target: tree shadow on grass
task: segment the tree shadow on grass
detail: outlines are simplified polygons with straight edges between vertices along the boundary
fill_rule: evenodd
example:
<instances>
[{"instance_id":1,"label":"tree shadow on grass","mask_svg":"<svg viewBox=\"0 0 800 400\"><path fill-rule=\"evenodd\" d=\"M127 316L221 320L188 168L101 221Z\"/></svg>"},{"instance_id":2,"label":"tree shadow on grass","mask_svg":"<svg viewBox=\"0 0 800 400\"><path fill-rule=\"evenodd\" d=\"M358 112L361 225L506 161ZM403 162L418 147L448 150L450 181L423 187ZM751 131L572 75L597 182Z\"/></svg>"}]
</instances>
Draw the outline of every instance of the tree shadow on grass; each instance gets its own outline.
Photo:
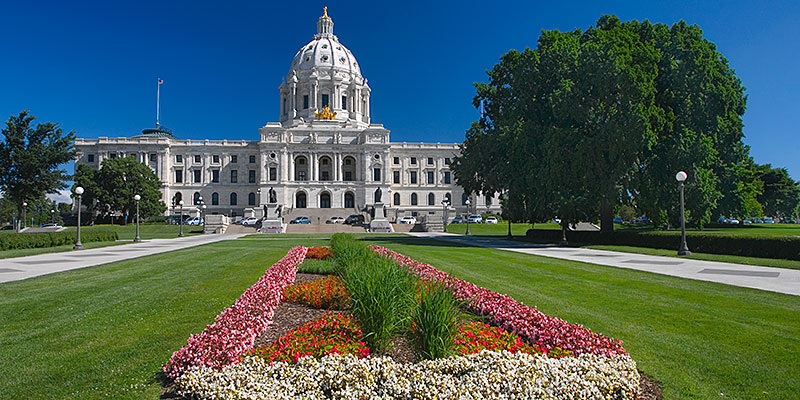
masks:
<instances>
[{"instance_id":1,"label":"tree shadow on grass","mask_svg":"<svg viewBox=\"0 0 800 400\"><path fill-rule=\"evenodd\" d=\"M152 384L156 383L160 384L162 388L161 393L159 397L161 399L169 399L173 400L184 399L188 399L188 398L179 394L177 386L174 382L174 380L168 377L166 373L162 371L153 374L148 382Z\"/></svg>"},{"instance_id":2,"label":"tree shadow on grass","mask_svg":"<svg viewBox=\"0 0 800 400\"><path fill-rule=\"evenodd\" d=\"M375 244L386 243L388 242L403 245L418 246L452 247L477 247L468 244L453 242L431 238L423 238L407 236L367 236L363 237L359 237L358 240L372 242Z\"/></svg>"}]
</instances>

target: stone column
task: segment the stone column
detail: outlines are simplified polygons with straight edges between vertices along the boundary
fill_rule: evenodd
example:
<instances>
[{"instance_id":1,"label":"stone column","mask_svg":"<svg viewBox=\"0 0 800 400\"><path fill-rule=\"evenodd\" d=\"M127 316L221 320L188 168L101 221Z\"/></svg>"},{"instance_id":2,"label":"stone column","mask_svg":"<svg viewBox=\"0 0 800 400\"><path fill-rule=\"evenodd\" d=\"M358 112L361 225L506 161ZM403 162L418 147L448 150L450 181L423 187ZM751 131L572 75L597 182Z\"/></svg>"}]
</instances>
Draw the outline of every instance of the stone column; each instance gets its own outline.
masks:
<instances>
[{"instance_id":1,"label":"stone column","mask_svg":"<svg viewBox=\"0 0 800 400\"><path fill-rule=\"evenodd\" d=\"M288 156L289 156L288 162L289 166L289 176L288 181L294 181L295 179L295 170L294 165L295 161L294 152L289 152Z\"/></svg>"},{"instance_id":2,"label":"stone column","mask_svg":"<svg viewBox=\"0 0 800 400\"><path fill-rule=\"evenodd\" d=\"M297 116L296 98L297 96L297 88L295 83L291 83L291 96L290 100L291 114L292 118L296 118Z\"/></svg>"},{"instance_id":3,"label":"stone column","mask_svg":"<svg viewBox=\"0 0 800 400\"><path fill-rule=\"evenodd\" d=\"M285 183L289 181L288 176L289 154L285 148L281 152L281 161L280 163L281 167L280 174L280 183Z\"/></svg>"}]
</instances>

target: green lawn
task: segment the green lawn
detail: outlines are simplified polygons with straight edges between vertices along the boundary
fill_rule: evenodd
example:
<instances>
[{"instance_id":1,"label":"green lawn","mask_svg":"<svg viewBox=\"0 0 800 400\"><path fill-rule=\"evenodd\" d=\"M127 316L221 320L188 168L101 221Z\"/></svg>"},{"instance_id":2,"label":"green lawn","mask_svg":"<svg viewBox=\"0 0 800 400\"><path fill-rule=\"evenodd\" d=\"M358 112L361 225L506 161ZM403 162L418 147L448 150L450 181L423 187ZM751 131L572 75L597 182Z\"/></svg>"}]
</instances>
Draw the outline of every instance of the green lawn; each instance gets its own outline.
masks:
<instances>
[{"instance_id":1,"label":"green lawn","mask_svg":"<svg viewBox=\"0 0 800 400\"><path fill-rule=\"evenodd\" d=\"M140 224L140 236L142 240L153 239L174 238L178 237L180 225L171 225L163 223L149 223L147 224ZM133 240L135 237L136 228L135 224L130 224L126 225L100 225L81 227L82 232L90 230L109 230L116 231L120 240ZM194 226L184 225L183 230L185 235L196 235L202 233L202 226ZM65 229L73 231L76 230L76 227L68 227Z\"/></svg>"},{"instance_id":2,"label":"green lawn","mask_svg":"<svg viewBox=\"0 0 800 400\"><path fill-rule=\"evenodd\" d=\"M4 250L0 251L0 259L16 257L20 257L40 254L73 251L73 245L65 245L63 246L58 246L43 248L32 248L22 249ZM84 248L88 249L126 244L131 243L131 241L109 241L105 242L93 242L83 243Z\"/></svg>"},{"instance_id":3,"label":"green lawn","mask_svg":"<svg viewBox=\"0 0 800 400\"><path fill-rule=\"evenodd\" d=\"M502 220L499 224L469 224L470 233L473 235L482 236L506 236L508 231L508 223ZM512 234L515 236L524 236L531 227L531 223L512 223ZM467 224L451 224L447 226L447 231L451 233L464 234L466 231ZM537 223L533 226L537 229L560 229L559 225L551 223Z\"/></svg>"},{"instance_id":4,"label":"green lawn","mask_svg":"<svg viewBox=\"0 0 800 400\"><path fill-rule=\"evenodd\" d=\"M724 255L692 252L690 256L678 256L676 250L659 249L629 246L609 245L586 245L581 247L587 248L632 253L654 255L671 257L723 262L740 264L795 269L800 269L800 261L794 260L778 259L747 257L731 255Z\"/></svg>"},{"instance_id":5,"label":"green lawn","mask_svg":"<svg viewBox=\"0 0 800 400\"><path fill-rule=\"evenodd\" d=\"M800 366L800 297L614 268L458 245L432 240L391 236L373 238L370 242L382 244L472 282L509 295L554 316L584 325L595 331L622 339L641 369L664 384L666 399L743 398L795 398L799 387L797 376ZM227 241L180 251L39 277L0 285L0 398L157 398L161 387L159 369L192 333L198 333L294 245L324 245L329 242L320 239L275 237L270 239Z\"/></svg>"}]
</instances>

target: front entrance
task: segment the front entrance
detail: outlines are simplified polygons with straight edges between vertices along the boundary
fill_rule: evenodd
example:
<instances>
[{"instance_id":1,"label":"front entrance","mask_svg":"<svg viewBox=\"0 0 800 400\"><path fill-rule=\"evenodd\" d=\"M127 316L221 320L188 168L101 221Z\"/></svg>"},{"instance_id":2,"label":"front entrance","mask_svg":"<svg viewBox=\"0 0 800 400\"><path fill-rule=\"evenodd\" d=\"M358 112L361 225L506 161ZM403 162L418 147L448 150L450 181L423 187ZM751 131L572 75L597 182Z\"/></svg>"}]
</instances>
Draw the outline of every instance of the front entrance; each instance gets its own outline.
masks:
<instances>
[{"instance_id":1,"label":"front entrance","mask_svg":"<svg viewBox=\"0 0 800 400\"><path fill-rule=\"evenodd\" d=\"M296 202L295 207L298 208L307 208L307 197L305 192L298 192L296 195Z\"/></svg>"},{"instance_id":2,"label":"front entrance","mask_svg":"<svg viewBox=\"0 0 800 400\"><path fill-rule=\"evenodd\" d=\"M346 192L344 196L344 207L347 208L355 208L355 204L354 197L353 193L349 192Z\"/></svg>"},{"instance_id":3,"label":"front entrance","mask_svg":"<svg viewBox=\"0 0 800 400\"><path fill-rule=\"evenodd\" d=\"M331 197L329 193L325 192L320 195L320 208L331 208Z\"/></svg>"}]
</instances>

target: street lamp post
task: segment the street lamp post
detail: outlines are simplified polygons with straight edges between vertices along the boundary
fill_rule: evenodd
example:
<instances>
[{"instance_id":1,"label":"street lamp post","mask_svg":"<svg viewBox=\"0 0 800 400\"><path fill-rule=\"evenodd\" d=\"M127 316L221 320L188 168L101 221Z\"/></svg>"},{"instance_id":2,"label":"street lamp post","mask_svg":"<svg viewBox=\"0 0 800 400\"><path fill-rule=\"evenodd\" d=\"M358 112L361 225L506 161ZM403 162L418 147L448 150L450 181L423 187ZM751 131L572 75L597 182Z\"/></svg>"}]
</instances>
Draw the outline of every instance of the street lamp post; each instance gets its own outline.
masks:
<instances>
[{"instance_id":1,"label":"street lamp post","mask_svg":"<svg viewBox=\"0 0 800 400\"><path fill-rule=\"evenodd\" d=\"M466 233L464 234L469 235L470 233L469 225L471 214L471 201L468 197L465 202L465 203L467 207L467 222Z\"/></svg>"},{"instance_id":2,"label":"street lamp post","mask_svg":"<svg viewBox=\"0 0 800 400\"><path fill-rule=\"evenodd\" d=\"M75 250L82 250L83 248L81 241L81 198L84 191L83 187L77 186L74 191L77 196L77 233L76 242L73 248Z\"/></svg>"},{"instance_id":3,"label":"street lamp post","mask_svg":"<svg viewBox=\"0 0 800 400\"><path fill-rule=\"evenodd\" d=\"M178 204L180 205L180 213L179 218L180 224L179 233L179 237L184 237L183 228L183 220L182 215L183 210L184 202L183 200L180 200Z\"/></svg>"},{"instance_id":4,"label":"street lamp post","mask_svg":"<svg viewBox=\"0 0 800 400\"><path fill-rule=\"evenodd\" d=\"M51 217L50 222L51 224L55 224L55 220L54 216L55 210L53 209L51 209Z\"/></svg>"},{"instance_id":5,"label":"street lamp post","mask_svg":"<svg viewBox=\"0 0 800 400\"><path fill-rule=\"evenodd\" d=\"M28 203L27 202L23 202L23 214L22 227L25 228L27 223L26 221L27 217L27 207Z\"/></svg>"},{"instance_id":6,"label":"street lamp post","mask_svg":"<svg viewBox=\"0 0 800 400\"><path fill-rule=\"evenodd\" d=\"M136 202L136 235L134 241L135 242L140 242L142 241L140 237L140 228L139 223L140 219L139 214L139 201L141 200L141 196L137 194L133 197Z\"/></svg>"},{"instance_id":7,"label":"street lamp post","mask_svg":"<svg viewBox=\"0 0 800 400\"><path fill-rule=\"evenodd\" d=\"M207 208L206 204L202 204L201 209L201 219L203 223L203 233L205 233L206 225L205 219L204 219L206 212L206 208Z\"/></svg>"},{"instance_id":8,"label":"street lamp post","mask_svg":"<svg viewBox=\"0 0 800 400\"><path fill-rule=\"evenodd\" d=\"M447 208L449 204L449 203L445 198L441 203L443 207L443 224L444 232L447 232L447 224L448 220L447 213Z\"/></svg>"},{"instance_id":9,"label":"street lamp post","mask_svg":"<svg viewBox=\"0 0 800 400\"><path fill-rule=\"evenodd\" d=\"M508 226L507 238L509 239L513 239L513 237L511 227L511 219L510 216L507 220ZM510 208L508 204L509 198L508 192L507 191L504 195L504 199L507 206Z\"/></svg>"},{"instance_id":10,"label":"street lamp post","mask_svg":"<svg viewBox=\"0 0 800 400\"><path fill-rule=\"evenodd\" d=\"M685 223L684 198L684 183L687 178L687 174L683 171L679 171L676 175L676 179L679 183L680 199L680 210L681 232L681 243L677 254L680 256L688 255L692 254L688 248L686 240Z\"/></svg>"}]
</instances>

